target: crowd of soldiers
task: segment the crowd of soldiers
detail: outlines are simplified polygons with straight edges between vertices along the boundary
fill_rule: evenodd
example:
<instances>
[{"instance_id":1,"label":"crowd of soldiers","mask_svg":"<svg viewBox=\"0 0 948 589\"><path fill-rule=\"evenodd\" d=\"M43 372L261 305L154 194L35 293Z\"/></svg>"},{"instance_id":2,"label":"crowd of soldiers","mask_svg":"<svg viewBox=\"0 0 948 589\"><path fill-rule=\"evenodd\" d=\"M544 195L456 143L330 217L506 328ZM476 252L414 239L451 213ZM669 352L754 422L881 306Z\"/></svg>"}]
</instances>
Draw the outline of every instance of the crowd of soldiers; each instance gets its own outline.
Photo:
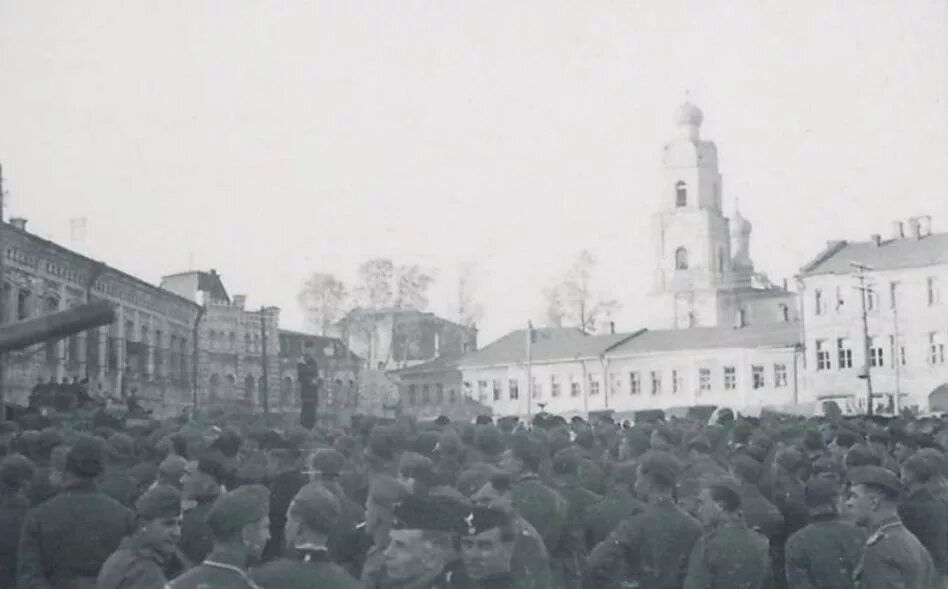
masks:
<instances>
[{"instance_id":1,"label":"crowd of soldiers","mask_svg":"<svg viewBox=\"0 0 948 589\"><path fill-rule=\"evenodd\" d=\"M540 589L619 588L753 589L938 588L948 572L948 426L935 418L811 418L771 415L757 419L728 416L712 424L686 418L633 425L602 417L589 422L541 414L530 420L480 418L474 423L359 420L347 429L275 428L181 418L121 425L47 425L37 430L11 420L0 424L0 588L190 588Z\"/></svg>"}]
</instances>

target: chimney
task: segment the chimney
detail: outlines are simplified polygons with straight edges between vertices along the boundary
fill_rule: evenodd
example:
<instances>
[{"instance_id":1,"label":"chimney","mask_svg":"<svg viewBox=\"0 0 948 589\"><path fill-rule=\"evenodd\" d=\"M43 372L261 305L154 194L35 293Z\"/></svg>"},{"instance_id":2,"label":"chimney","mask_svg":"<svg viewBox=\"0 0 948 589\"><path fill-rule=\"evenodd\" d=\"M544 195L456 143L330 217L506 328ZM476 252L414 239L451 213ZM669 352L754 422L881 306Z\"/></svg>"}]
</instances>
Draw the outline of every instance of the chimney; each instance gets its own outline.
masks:
<instances>
[{"instance_id":1,"label":"chimney","mask_svg":"<svg viewBox=\"0 0 948 589\"><path fill-rule=\"evenodd\" d=\"M916 239L920 239L921 236L920 231L920 223L918 217L911 217L907 220L906 224L908 227L907 236Z\"/></svg>"},{"instance_id":2,"label":"chimney","mask_svg":"<svg viewBox=\"0 0 948 589\"><path fill-rule=\"evenodd\" d=\"M233 306L234 306L244 310L245 306L247 296L242 294L234 294L233 297Z\"/></svg>"},{"instance_id":3,"label":"chimney","mask_svg":"<svg viewBox=\"0 0 948 589\"><path fill-rule=\"evenodd\" d=\"M891 227L891 239L896 240L901 239L905 237L904 233L903 224L902 222L897 220L892 222Z\"/></svg>"},{"instance_id":4,"label":"chimney","mask_svg":"<svg viewBox=\"0 0 948 589\"><path fill-rule=\"evenodd\" d=\"M440 355L440 335L438 332L434 332L434 358L438 358Z\"/></svg>"},{"instance_id":5,"label":"chimney","mask_svg":"<svg viewBox=\"0 0 948 589\"><path fill-rule=\"evenodd\" d=\"M614 321L610 321L609 324L609 333L613 335L615 334L615 323Z\"/></svg>"},{"instance_id":6,"label":"chimney","mask_svg":"<svg viewBox=\"0 0 948 589\"><path fill-rule=\"evenodd\" d=\"M26 231L27 218L19 217L14 217L9 220L10 225L21 231Z\"/></svg>"},{"instance_id":7,"label":"chimney","mask_svg":"<svg viewBox=\"0 0 948 589\"><path fill-rule=\"evenodd\" d=\"M880 246L882 241L881 236L880 234L871 234L871 239L873 243L876 247Z\"/></svg>"},{"instance_id":8,"label":"chimney","mask_svg":"<svg viewBox=\"0 0 948 589\"><path fill-rule=\"evenodd\" d=\"M919 216L920 229L920 233L921 237L926 237L931 235L931 215L925 215L920 217Z\"/></svg>"}]
</instances>

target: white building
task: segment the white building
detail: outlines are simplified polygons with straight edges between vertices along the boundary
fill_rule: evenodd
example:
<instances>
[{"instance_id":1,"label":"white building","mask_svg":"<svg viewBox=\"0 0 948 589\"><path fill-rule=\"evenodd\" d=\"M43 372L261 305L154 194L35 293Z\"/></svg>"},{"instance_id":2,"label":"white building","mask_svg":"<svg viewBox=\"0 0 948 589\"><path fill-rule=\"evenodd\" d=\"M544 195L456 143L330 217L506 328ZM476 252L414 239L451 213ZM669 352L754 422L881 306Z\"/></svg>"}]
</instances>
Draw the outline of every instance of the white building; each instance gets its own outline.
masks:
<instances>
[{"instance_id":1,"label":"white building","mask_svg":"<svg viewBox=\"0 0 948 589\"><path fill-rule=\"evenodd\" d=\"M751 224L736 211L730 220L722 214L722 177L719 170L716 144L699 136L704 113L694 105L685 102L676 112L677 136L663 148L664 186L659 209L653 217L652 239L655 259L655 269L652 295L658 300L659 314L653 323L658 328L680 328L726 326L783 322L797 320L795 294L770 283L765 275L757 272L750 256Z\"/></svg>"},{"instance_id":2,"label":"white building","mask_svg":"<svg viewBox=\"0 0 948 589\"><path fill-rule=\"evenodd\" d=\"M897 392L903 406L929 407L931 391L948 382L945 348L948 338L948 296L944 293L948 280L948 233L932 234L929 216L894 223L888 236L873 235L867 242L833 242L811 262L802 268L798 279L805 332L806 358L806 388L811 400L832 398L849 401L864 410L867 396L865 379L860 377L868 369L876 397L875 406L893 410ZM870 356L864 352L861 291L855 264L865 266L865 282L870 288L866 301ZM942 399L933 408L948 408L948 399Z\"/></svg>"},{"instance_id":3,"label":"white building","mask_svg":"<svg viewBox=\"0 0 948 589\"><path fill-rule=\"evenodd\" d=\"M799 324L791 323L736 328L722 327L642 331L624 334L587 335L576 329L536 329L528 357L526 330L515 331L461 360L462 378L466 393L493 409L495 415L515 415L523 417L543 410L564 416L587 415L592 411L612 410L621 415L649 409L666 409L699 405L721 405L742 409L787 405L798 401L802 367ZM528 371L532 385L527 392Z\"/></svg>"}]
</instances>

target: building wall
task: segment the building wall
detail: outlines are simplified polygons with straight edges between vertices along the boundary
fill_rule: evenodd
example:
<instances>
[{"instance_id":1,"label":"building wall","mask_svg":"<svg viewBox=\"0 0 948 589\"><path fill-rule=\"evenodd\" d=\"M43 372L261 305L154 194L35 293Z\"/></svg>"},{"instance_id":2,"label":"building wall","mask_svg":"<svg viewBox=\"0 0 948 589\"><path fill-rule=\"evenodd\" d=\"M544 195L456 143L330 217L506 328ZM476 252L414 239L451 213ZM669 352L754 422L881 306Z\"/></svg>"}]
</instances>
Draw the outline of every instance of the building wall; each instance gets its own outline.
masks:
<instances>
[{"instance_id":1,"label":"building wall","mask_svg":"<svg viewBox=\"0 0 948 589\"><path fill-rule=\"evenodd\" d=\"M898 387L903 395L902 406L927 407L929 394L936 386L948 382L948 365L939 353L932 354L931 337L948 348L948 267L936 266L866 273L875 291L873 308L868 311L869 334L882 350L882 366L870 367L874 392L893 395ZM863 344L860 292L854 289L858 282L854 276L826 274L803 277L800 303L804 320L806 355L806 387L810 400L837 395L853 395L859 408L865 406L866 382L857 376L866 362ZM852 350L852 367L840 367L839 339L847 340ZM829 353L829 367L821 369L817 357L817 342L823 342ZM927 280L935 278L940 291L937 302L929 305ZM897 367L892 361L896 350L904 346L905 364ZM890 286L896 282L896 305L893 309ZM823 306L818 314L816 307L817 291ZM843 304L837 305L837 294ZM887 396L880 401L888 404Z\"/></svg>"},{"instance_id":2,"label":"building wall","mask_svg":"<svg viewBox=\"0 0 948 589\"><path fill-rule=\"evenodd\" d=\"M205 308L205 315L200 324L199 335L200 358L199 375L200 401L212 404L229 402L251 407L262 408L264 399L263 372L264 356L267 364L267 392L270 407L277 407L280 396L281 378L279 352L279 309L270 306L264 310L247 311L241 304L208 303ZM266 332L266 355L263 347L264 331Z\"/></svg>"},{"instance_id":3,"label":"building wall","mask_svg":"<svg viewBox=\"0 0 948 589\"><path fill-rule=\"evenodd\" d=\"M611 356L531 365L531 378L538 389L532 400L532 414L542 410L561 415L585 414L591 411L610 409L619 412L713 404L739 408L792 404L799 395L802 376L802 358L793 348L750 348L740 349L688 350L621 357ZM489 367L463 367L464 387L470 387L473 397L488 406L498 415L527 415L526 370L518 365ZM726 389L724 382L725 367L733 367L735 376L734 389ZM701 391L699 369L710 370L709 389ZM763 385L754 388L753 371L754 366L763 368ZM653 395L651 388L651 372L660 375L661 391ZM775 384L775 365L783 366L784 382L780 387ZM630 373L638 373L639 391L633 394ZM510 380L517 380L517 399L510 399ZM495 382L500 383L500 398L496 401L492 390ZM675 370L680 381L676 392L671 382ZM559 395L553 395L554 378L559 384Z\"/></svg>"},{"instance_id":4,"label":"building wall","mask_svg":"<svg viewBox=\"0 0 948 589\"><path fill-rule=\"evenodd\" d=\"M106 299L116 306L116 321L110 326L89 330L59 341L34 346L7 354L5 383L8 401L26 403L31 388L40 380L89 379L90 393L111 395L134 394L149 402L172 406L189 405L192 398L193 328L199 312L197 304L111 268L22 230L7 225L4 232L4 264L2 304L7 321L26 319L71 308L91 300Z\"/></svg>"},{"instance_id":5,"label":"building wall","mask_svg":"<svg viewBox=\"0 0 948 589\"><path fill-rule=\"evenodd\" d=\"M319 382L319 390L317 399L318 415L324 422L333 424L346 423L357 410L359 399L361 361L347 350L340 340L324 337L285 331L279 333L280 345L280 381L277 407L284 410L293 410L299 408L298 364L310 358L316 362Z\"/></svg>"},{"instance_id":6,"label":"building wall","mask_svg":"<svg viewBox=\"0 0 948 589\"><path fill-rule=\"evenodd\" d=\"M462 372L458 369L453 367L441 370L399 375L394 377L398 387L399 403L399 414L410 415L422 420L433 419L443 415L453 420L467 420L479 414L489 414L489 410L476 404L462 384Z\"/></svg>"}]
</instances>

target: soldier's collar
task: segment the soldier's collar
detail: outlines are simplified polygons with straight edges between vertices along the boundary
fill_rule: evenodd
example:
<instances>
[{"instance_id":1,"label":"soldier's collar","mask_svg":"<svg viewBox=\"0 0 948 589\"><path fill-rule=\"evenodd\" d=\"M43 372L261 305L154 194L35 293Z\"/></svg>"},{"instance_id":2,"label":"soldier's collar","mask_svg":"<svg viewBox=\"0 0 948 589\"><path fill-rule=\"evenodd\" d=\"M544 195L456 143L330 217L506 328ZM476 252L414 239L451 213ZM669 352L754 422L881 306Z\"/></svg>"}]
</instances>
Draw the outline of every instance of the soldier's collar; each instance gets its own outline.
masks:
<instances>
[{"instance_id":1,"label":"soldier's collar","mask_svg":"<svg viewBox=\"0 0 948 589\"><path fill-rule=\"evenodd\" d=\"M878 524L867 540L866 545L868 546L877 542L885 536L885 532L890 529L901 526L903 521L897 516L893 516L888 518L887 518Z\"/></svg>"}]
</instances>

